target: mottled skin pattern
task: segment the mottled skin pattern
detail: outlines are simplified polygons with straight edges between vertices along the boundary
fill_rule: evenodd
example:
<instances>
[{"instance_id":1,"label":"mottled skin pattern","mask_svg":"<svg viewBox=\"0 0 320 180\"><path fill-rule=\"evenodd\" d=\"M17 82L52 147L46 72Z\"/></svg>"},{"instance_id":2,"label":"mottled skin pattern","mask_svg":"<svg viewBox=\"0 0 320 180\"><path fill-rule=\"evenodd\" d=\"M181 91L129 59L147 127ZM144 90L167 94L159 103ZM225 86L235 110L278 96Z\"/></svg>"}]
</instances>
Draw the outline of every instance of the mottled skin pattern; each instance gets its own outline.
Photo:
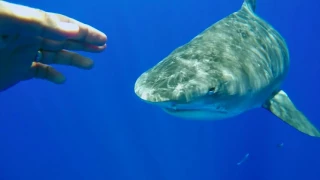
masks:
<instances>
[{"instance_id":1,"label":"mottled skin pattern","mask_svg":"<svg viewBox=\"0 0 320 180\"><path fill-rule=\"evenodd\" d=\"M316 129L318 128L314 127L312 123L308 121L308 120L304 115L303 113L296 109L295 105L292 102L288 97L286 93L281 90L275 96L264 104L263 107L267 109L275 115L281 119L283 119L285 122L294 127L300 131L305 133L311 136L320 137L320 132Z\"/></svg>"},{"instance_id":2,"label":"mottled skin pattern","mask_svg":"<svg viewBox=\"0 0 320 180\"><path fill-rule=\"evenodd\" d=\"M178 48L155 66L144 73L140 76L135 85L135 92L143 100L154 103L168 102L163 104L162 107L174 110L185 109L206 109L209 111L218 111L229 114L228 116L233 116L249 109L261 106L281 84L287 73L289 65L289 56L285 41L278 32L262 19L255 15L250 6L245 2L240 10L219 21L210 27L186 44Z\"/></svg>"}]
</instances>

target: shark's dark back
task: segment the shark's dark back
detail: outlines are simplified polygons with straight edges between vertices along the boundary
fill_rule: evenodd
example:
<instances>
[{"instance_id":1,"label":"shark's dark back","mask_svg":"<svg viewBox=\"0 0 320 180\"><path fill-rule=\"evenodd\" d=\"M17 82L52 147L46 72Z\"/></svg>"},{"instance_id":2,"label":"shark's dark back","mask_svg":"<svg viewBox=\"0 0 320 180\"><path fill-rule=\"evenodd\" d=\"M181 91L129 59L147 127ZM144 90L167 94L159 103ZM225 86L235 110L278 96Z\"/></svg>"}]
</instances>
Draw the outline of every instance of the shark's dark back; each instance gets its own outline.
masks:
<instances>
[{"instance_id":1,"label":"shark's dark back","mask_svg":"<svg viewBox=\"0 0 320 180\"><path fill-rule=\"evenodd\" d=\"M184 69L186 64L194 65L196 61L201 62L204 71L214 75L212 80L216 79L216 76L223 76L224 82L237 81L234 83L228 83L229 87L224 87L229 90L229 94L244 94L250 91L258 91L270 88L269 92L264 92L269 94L280 86L287 73L289 66L289 53L285 41L275 29L265 21L254 14L254 12L244 3L243 7L238 11L217 22L197 36L187 44L177 49L168 56L165 61L170 61L176 65L181 64ZM201 67L197 66L198 71L201 71ZM197 67L188 67L192 69ZM184 61L186 63L180 63Z\"/></svg>"}]
</instances>

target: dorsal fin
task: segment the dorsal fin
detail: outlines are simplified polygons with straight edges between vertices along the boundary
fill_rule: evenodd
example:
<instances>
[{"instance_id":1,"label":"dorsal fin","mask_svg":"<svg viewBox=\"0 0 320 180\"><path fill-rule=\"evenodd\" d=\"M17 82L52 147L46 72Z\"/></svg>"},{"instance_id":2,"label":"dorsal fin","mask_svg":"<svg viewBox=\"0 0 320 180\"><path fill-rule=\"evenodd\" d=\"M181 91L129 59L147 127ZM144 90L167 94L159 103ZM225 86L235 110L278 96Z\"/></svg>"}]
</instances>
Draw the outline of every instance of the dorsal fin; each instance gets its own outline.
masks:
<instances>
[{"instance_id":1,"label":"dorsal fin","mask_svg":"<svg viewBox=\"0 0 320 180\"><path fill-rule=\"evenodd\" d=\"M245 0L242 6L242 8L244 8L248 9L253 12L255 12L256 6L256 0Z\"/></svg>"}]
</instances>

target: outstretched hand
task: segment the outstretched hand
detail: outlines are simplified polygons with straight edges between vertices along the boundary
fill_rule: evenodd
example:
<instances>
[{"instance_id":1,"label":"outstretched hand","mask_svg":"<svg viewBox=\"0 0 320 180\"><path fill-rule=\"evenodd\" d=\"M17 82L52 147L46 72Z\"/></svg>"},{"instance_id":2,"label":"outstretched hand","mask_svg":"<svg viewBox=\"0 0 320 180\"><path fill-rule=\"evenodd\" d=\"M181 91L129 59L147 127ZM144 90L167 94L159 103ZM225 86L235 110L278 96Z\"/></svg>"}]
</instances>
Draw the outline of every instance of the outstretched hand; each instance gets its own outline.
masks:
<instances>
[{"instance_id":1,"label":"outstretched hand","mask_svg":"<svg viewBox=\"0 0 320 180\"><path fill-rule=\"evenodd\" d=\"M69 50L85 51L90 52L102 52L106 47L106 40L107 38L105 34L90 26L60 14L50 13L41 10L19 5L9 3L0 0L0 91L4 90L14 85L23 80L27 80L33 78L41 78L59 84L65 82L65 77L49 64L58 64L74 66L79 68L88 69L92 68L93 64L92 60ZM38 62L36 59L39 49L41 53Z\"/></svg>"}]
</instances>

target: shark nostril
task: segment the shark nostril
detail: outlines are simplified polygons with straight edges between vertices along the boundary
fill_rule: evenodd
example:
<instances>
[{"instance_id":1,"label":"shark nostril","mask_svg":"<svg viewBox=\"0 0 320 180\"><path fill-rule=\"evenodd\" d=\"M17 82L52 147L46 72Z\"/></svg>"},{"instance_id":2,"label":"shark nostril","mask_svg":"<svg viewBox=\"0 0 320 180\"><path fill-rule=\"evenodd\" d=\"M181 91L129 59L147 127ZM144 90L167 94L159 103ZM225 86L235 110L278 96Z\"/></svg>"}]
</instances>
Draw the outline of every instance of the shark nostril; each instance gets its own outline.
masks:
<instances>
[{"instance_id":1,"label":"shark nostril","mask_svg":"<svg viewBox=\"0 0 320 180\"><path fill-rule=\"evenodd\" d=\"M176 104L174 103L172 103L170 108L174 110L177 110Z\"/></svg>"}]
</instances>

